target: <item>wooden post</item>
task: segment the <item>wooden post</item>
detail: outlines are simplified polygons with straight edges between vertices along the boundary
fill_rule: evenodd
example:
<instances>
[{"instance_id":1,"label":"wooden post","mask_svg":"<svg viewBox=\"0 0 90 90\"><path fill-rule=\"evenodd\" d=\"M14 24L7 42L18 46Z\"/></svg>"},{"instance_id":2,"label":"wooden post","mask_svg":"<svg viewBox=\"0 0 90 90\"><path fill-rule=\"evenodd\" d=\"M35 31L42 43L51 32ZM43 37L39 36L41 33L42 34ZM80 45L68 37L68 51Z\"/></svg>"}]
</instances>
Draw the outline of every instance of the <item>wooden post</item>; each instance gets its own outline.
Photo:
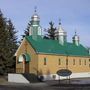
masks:
<instances>
[{"instance_id":1,"label":"wooden post","mask_svg":"<svg viewBox=\"0 0 90 90\"><path fill-rule=\"evenodd\" d=\"M69 85L70 83L70 75L69 77Z\"/></svg>"},{"instance_id":2,"label":"wooden post","mask_svg":"<svg viewBox=\"0 0 90 90\"><path fill-rule=\"evenodd\" d=\"M25 60L23 60L23 73L25 73Z\"/></svg>"},{"instance_id":3,"label":"wooden post","mask_svg":"<svg viewBox=\"0 0 90 90\"><path fill-rule=\"evenodd\" d=\"M59 77L59 86L60 84L60 75Z\"/></svg>"}]
</instances>

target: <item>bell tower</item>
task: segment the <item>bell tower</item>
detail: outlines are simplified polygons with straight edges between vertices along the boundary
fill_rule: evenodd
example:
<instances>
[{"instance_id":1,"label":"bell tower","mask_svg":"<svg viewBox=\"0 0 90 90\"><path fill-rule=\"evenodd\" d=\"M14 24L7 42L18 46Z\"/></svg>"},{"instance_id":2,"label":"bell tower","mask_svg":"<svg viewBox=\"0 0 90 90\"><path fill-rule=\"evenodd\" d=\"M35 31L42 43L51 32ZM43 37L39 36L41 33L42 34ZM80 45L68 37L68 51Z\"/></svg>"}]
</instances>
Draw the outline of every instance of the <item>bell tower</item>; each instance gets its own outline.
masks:
<instances>
[{"instance_id":1,"label":"bell tower","mask_svg":"<svg viewBox=\"0 0 90 90\"><path fill-rule=\"evenodd\" d=\"M33 37L34 38L35 38L39 35L40 36L42 36L42 29L40 25L40 18L37 13L37 7L35 7L34 13L31 18L31 22L30 20L31 24L29 31L29 35Z\"/></svg>"},{"instance_id":2,"label":"bell tower","mask_svg":"<svg viewBox=\"0 0 90 90\"><path fill-rule=\"evenodd\" d=\"M61 22L61 20L59 20L58 33L58 40L61 45L64 45L67 41L67 34L62 27Z\"/></svg>"}]
</instances>

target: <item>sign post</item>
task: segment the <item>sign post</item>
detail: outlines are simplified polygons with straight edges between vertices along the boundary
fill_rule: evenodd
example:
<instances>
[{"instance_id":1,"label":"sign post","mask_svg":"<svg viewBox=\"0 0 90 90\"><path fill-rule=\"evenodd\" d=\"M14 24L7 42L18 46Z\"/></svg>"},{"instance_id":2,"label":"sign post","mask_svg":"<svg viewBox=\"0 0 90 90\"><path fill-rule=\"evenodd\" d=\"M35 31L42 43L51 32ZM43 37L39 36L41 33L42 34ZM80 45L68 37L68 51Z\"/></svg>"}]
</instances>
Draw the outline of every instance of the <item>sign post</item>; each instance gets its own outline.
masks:
<instances>
[{"instance_id":1,"label":"sign post","mask_svg":"<svg viewBox=\"0 0 90 90\"><path fill-rule=\"evenodd\" d=\"M70 82L70 76L72 73L70 70L66 69L60 69L62 70L58 70L57 73L59 76L59 85L60 83L60 76L65 77L69 77L69 84Z\"/></svg>"}]
</instances>

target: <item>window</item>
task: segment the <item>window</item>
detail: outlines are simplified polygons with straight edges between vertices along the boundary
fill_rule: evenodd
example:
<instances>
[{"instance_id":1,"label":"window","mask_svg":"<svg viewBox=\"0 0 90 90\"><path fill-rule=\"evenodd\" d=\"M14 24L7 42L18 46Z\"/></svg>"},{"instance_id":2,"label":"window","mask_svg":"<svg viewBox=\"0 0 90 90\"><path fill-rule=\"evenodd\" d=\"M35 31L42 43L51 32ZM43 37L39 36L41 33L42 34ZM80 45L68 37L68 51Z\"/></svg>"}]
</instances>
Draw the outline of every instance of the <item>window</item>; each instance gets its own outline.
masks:
<instances>
[{"instance_id":1,"label":"window","mask_svg":"<svg viewBox=\"0 0 90 90\"><path fill-rule=\"evenodd\" d=\"M75 65L75 59L73 59L73 65Z\"/></svg>"},{"instance_id":2,"label":"window","mask_svg":"<svg viewBox=\"0 0 90 90\"><path fill-rule=\"evenodd\" d=\"M86 60L84 60L84 65L86 65Z\"/></svg>"},{"instance_id":3,"label":"window","mask_svg":"<svg viewBox=\"0 0 90 90\"><path fill-rule=\"evenodd\" d=\"M90 65L89 63L89 67L90 69Z\"/></svg>"},{"instance_id":4,"label":"window","mask_svg":"<svg viewBox=\"0 0 90 90\"><path fill-rule=\"evenodd\" d=\"M90 58L89 61L90 63Z\"/></svg>"},{"instance_id":5,"label":"window","mask_svg":"<svg viewBox=\"0 0 90 90\"><path fill-rule=\"evenodd\" d=\"M48 64L47 63L47 61L45 57L44 59L44 65Z\"/></svg>"},{"instance_id":6,"label":"window","mask_svg":"<svg viewBox=\"0 0 90 90\"><path fill-rule=\"evenodd\" d=\"M81 65L81 59L79 59L79 65Z\"/></svg>"},{"instance_id":7,"label":"window","mask_svg":"<svg viewBox=\"0 0 90 90\"><path fill-rule=\"evenodd\" d=\"M58 60L58 65L61 65L61 59Z\"/></svg>"}]
</instances>

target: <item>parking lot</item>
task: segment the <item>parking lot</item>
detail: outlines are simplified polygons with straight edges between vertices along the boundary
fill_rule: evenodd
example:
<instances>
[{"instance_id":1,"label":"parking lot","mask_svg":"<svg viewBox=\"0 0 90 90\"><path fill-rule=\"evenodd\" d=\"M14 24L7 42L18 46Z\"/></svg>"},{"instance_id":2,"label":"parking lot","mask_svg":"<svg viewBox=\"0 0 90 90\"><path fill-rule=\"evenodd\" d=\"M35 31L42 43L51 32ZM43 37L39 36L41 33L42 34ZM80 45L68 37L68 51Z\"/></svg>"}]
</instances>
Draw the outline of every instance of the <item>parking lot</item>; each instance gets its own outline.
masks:
<instances>
[{"instance_id":1,"label":"parking lot","mask_svg":"<svg viewBox=\"0 0 90 90\"><path fill-rule=\"evenodd\" d=\"M49 81L36 83L24 84L18 83L20 84L16 83L9 83L7 82L3 83L5 82L1 83L0 88L0 90L90 90L90 78L87 78L83 79L74 79L70 80L70 82L67 81L69 80L61 80L59 84L59 81Z\"/></svg>"}]
</instances>

